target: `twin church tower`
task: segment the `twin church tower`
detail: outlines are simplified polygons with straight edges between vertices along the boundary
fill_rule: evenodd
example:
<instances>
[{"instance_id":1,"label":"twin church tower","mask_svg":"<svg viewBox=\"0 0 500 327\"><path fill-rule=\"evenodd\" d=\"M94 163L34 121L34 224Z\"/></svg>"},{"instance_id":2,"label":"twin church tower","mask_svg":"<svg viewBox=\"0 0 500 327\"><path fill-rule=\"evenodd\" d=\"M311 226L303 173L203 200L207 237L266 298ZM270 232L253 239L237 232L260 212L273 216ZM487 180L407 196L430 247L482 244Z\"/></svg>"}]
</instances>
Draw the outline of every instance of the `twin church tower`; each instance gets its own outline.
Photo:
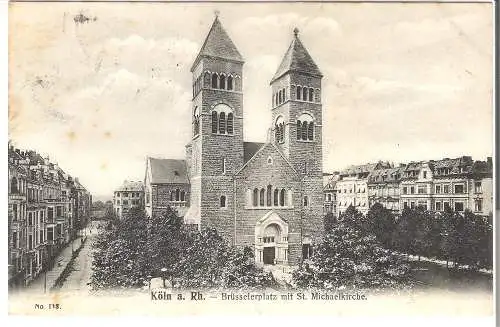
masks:
<instances>
[{"instance_id":1,"label":"twin church tower","mask_svg":"<svg viewBox=\"0 0 500 327\"><path fill-rule=\"evenodd\" d=\"M322 152L322 135L321 72L300 40L298 30L294 29L292 41L271 81L270 108L272 115L267 143L245 142L243 138L243 58L223 27L217 16L192 66L192 139L186 147L186 162L189 179L189 208L185 215L185 221L198 223L201 228L214 227L232 244L238 246L250 246L255 250L256 262L260 264L296 264L312 254L312 244L320 239L323 231Z\"/></svg>"}]
</instances>

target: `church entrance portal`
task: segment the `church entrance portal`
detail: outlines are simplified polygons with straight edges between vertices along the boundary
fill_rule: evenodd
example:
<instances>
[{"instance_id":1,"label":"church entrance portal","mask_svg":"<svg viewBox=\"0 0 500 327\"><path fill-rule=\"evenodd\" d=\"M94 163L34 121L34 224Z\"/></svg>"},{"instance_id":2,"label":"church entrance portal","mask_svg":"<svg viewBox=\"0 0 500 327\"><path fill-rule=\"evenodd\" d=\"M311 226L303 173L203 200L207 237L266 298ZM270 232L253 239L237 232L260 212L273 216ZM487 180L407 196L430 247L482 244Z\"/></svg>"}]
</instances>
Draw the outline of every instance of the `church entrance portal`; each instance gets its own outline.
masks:
<instances>
[{"instance_id":1,"label":"church entrance portal","mask_svg":"<svg viewBox=\"0 0 500 327\"><path fill-rule=\"evenodd\" d=\"M271 264L271 265L275 264L275 247L265 247L263 250L263 263L266 264Z\"/></svg>"}]
</instances>

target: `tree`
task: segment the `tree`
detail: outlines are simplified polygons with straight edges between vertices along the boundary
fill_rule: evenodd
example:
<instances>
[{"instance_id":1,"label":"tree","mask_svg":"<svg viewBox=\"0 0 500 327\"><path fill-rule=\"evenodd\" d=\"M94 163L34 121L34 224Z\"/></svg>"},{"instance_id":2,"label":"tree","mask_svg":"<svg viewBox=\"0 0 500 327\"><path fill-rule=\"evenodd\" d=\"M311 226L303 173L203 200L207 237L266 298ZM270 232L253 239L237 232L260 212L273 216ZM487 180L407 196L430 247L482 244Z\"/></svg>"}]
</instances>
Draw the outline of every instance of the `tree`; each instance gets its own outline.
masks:
<instances>
[{"instance_id":1,"label":"tree","mask_svg":"<svg viewBox=\"0 0 500 327\"><path fill-rule=\"evenodd\" d=\"M396 225L395 218L391 210L385 208L379 203L375 203L369 210L367 214L367 219L370 226L370 231L375 235L377 239L384 247L389 248L393 247L392 240L393 242L393 236Z\"/></svg>"},{"instance_id":2,"label":"tree","mask_svg":"<svg viewBox=\"0 0 500 327\"><path fill-rule=\"evenodd\" d=\"M346 211L339 222L330 230L326 232L324 239L319 245L315 246L314 254L309 263L305 263L293 273L293 279L298 288L309 288L332 289L341 287L352 288L367 288L374 289L399 288L411 285L409 274L409 265L403 262L399 256L384 248L377 240L374 234L368 233L363 222L355 220L362 216L353 208Z\"/></svg>"}]
</instances>

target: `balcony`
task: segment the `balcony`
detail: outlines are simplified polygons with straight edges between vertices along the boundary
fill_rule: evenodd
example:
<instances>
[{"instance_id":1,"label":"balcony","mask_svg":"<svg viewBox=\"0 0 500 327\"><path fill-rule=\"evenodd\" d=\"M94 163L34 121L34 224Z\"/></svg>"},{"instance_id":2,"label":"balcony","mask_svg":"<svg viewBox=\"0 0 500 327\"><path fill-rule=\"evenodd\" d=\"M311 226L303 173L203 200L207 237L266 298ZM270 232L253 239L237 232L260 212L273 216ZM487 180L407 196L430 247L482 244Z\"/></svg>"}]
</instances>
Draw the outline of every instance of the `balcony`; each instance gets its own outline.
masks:
<instances>
[{"instance_id":1,"label":"balcony","mask_svg":"<svg viewBox=\"0 0 500 327\"><path fill-rule=\"evenodd\" d=\"M9 201L26 201L26 195L21 193L9 193L8 197Z\"/></svg>"}]
</instances>

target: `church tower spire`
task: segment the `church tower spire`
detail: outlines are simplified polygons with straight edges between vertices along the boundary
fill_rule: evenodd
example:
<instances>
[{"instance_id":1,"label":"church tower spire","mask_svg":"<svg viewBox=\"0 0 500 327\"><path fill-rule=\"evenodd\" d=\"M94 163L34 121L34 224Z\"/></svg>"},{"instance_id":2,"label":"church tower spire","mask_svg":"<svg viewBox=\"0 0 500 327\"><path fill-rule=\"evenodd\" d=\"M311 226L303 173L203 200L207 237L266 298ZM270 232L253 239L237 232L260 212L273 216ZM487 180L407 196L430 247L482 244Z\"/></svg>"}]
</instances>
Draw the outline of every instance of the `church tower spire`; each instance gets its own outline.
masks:
<instances>
[{"instance_id":1,"label":"church tower spire","mask_svg":"<svg viewBox=\"0 0 500 327\"><path fill-rule=\"evenodd\" d=\"M190 215L198 216L192 218L200 221L201 227L214 227L224 233L228 229L223 224L228 221L232 221L235 203L232 177L243 165L243 97L242 88L243 58L216 15L211 27L191 68L192 76L192 139L186 148L191 182ZM212 211L217 207L217 215ZM223 235L230 239L232 235Z\"/></svg>"},{"instance_id":2,"label":"church tower spire","mask_svg":"<svg viewBox=\"0 0 500 327\"><path fill-rule=\"evenodd\" d=\"M270 83L272 91L272 122L274 142L281 150L298 171L308 176L322 177L322 119L321 86L322 73L303 44L299 37L299 30L294 28L292 40L279 66Z\"/></svg>"}]
</instances>

